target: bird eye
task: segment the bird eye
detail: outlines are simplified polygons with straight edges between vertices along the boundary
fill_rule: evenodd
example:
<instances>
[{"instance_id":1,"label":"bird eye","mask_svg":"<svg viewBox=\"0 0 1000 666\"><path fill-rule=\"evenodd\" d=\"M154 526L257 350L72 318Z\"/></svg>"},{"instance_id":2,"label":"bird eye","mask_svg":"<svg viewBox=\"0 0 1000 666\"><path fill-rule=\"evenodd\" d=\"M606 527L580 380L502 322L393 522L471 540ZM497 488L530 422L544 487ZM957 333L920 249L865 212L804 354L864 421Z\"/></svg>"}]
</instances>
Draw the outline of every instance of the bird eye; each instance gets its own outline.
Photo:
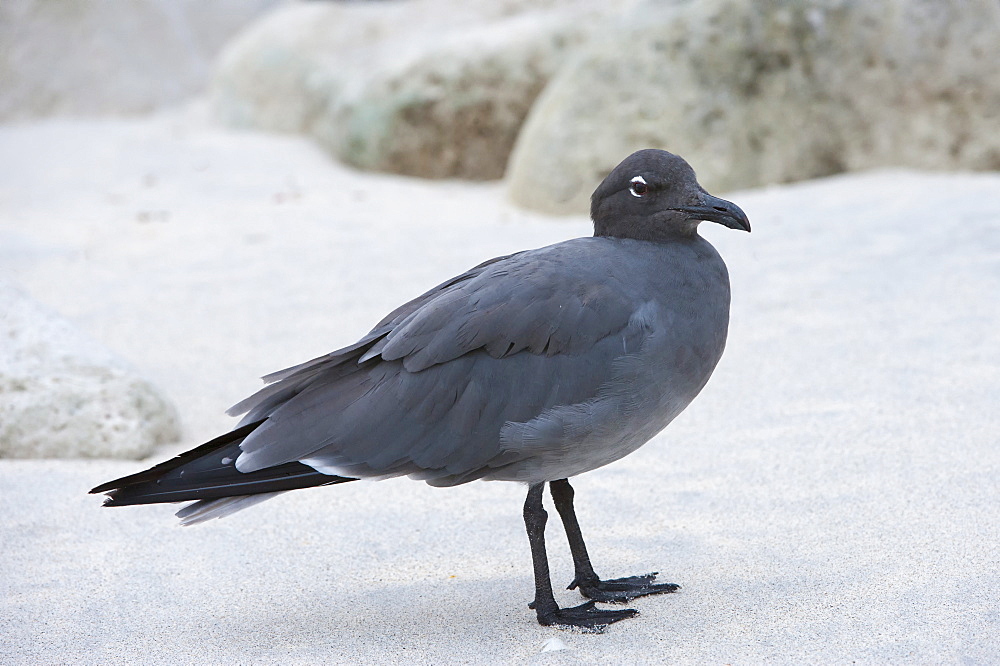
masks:
<instances>
[{"instance_id":1,"label":"bird eye","mask_svg":"<svg viewBox=\"0 0 1000 666\"><path fill-rule=\"evenodd\" d=\"M648 192L648 185L642 176L636 176L631 179L629 191L633 196L641 198Z\"/></svg>"}]
</instances>

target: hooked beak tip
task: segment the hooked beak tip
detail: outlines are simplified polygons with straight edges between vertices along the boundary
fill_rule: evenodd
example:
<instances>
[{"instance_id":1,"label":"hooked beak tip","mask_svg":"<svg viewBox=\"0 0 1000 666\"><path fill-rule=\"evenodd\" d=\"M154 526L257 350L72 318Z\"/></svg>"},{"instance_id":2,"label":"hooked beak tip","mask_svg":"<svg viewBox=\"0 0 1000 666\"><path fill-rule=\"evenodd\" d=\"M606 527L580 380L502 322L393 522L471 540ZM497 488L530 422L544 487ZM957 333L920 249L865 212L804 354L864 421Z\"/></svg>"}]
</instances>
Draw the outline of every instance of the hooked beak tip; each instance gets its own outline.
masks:
<instances>
[{"instance_id":1,"label":"hooked beak tip","mask_svg":"<svg viewBox=\"0 0 1000 666\"><path fill-rule=\"evenodd\" d=\"M700 205L675 209L688 213L690 220L709 221L718 223L729 228L748 232L752 231L748 217L740 207L729 201L705 194L702 199Z\"/></svg>"}]
</instances>

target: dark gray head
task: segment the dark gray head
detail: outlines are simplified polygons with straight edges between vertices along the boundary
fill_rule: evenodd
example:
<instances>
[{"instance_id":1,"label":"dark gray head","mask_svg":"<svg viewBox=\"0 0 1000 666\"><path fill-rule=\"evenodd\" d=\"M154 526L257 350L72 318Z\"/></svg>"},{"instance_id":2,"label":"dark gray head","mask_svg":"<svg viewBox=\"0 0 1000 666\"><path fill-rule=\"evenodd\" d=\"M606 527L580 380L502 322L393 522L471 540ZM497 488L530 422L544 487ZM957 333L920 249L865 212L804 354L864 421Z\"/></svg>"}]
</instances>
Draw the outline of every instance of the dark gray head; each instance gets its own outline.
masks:
<instances>
[{"instance_id":1,"label":"dark gray head","mask_svg":"<svg viewBox=\"0 0 1000 666\"><path fill-rule=\"evenodd\" d=\"M733 203L711 196L698 184L694 170L680 157L664 150L646 149L634 153L621 162L596 189L591 198L591 215L595 229L595 235L646 240L656 240L695 235L699 222L709 220L734 229L750 232L750 223L744 212Z\"/></svg>"}]
</instances>

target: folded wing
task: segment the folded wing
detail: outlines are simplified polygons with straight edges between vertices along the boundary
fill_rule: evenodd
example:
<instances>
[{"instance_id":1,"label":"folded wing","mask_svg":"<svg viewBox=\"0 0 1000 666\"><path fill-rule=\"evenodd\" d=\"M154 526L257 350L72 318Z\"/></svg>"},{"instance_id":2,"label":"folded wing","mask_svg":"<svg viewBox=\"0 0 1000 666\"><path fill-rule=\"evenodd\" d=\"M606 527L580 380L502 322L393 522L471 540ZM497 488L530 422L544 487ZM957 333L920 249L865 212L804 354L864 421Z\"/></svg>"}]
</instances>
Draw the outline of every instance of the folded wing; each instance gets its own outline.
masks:
<instances>
[{"instance_id":1,"label":"folded wing","mask_svg":"<svg viewBox=\"0 0 1000 666\"><path fill-rule=\"evenodd\" d=\"M633 316L642 309L615 271L590 260L595 239L579 240L493 260L439 286L396 310L356 344L272 376L276 381L233 409L249 412L244 422L265 421L242 442L236 469L247 473L299 460L325 473L359 477L409 475L441 486L482 478L532 452L502 448L499 434L506 423L530 421L547 409L590 401L615 374L616 361L639 350L649 330Z\"/></svg>"}]
</instances>

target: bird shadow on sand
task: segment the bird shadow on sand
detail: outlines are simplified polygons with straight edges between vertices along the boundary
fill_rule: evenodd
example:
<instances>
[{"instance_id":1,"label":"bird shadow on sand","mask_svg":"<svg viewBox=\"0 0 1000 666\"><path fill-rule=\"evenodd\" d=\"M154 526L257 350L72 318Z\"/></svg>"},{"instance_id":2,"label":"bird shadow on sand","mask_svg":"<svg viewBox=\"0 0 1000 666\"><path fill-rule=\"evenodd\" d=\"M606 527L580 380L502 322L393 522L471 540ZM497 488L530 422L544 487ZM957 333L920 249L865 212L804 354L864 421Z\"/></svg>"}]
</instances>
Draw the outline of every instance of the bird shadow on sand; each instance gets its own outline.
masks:
<instances>
[{"instance_id":1,"label":"bird shadow on sand","mask_svg":"<svg viewBox=\"0 0 1000 666\"><path fill-rule=\"evenodd\" d=\"M354 659L419 659L437 662L486 658L492 653L511 657L532 655L554 630L537 625L533 611L529 610L530 574L526 571L524 577L502 576L490 581L450 579L444 584L423 579L405 584L372 581L364 590L344 591L334 579L300 591L298 598L261 608L255 604L229 609L229 613L210 626L194 629L206 632L205 642L240 644L250 631L253 635L252 643L239 649L246 658L314 653L317 649L335 659L338 655Z\"/></svg>"}]
</instances>

